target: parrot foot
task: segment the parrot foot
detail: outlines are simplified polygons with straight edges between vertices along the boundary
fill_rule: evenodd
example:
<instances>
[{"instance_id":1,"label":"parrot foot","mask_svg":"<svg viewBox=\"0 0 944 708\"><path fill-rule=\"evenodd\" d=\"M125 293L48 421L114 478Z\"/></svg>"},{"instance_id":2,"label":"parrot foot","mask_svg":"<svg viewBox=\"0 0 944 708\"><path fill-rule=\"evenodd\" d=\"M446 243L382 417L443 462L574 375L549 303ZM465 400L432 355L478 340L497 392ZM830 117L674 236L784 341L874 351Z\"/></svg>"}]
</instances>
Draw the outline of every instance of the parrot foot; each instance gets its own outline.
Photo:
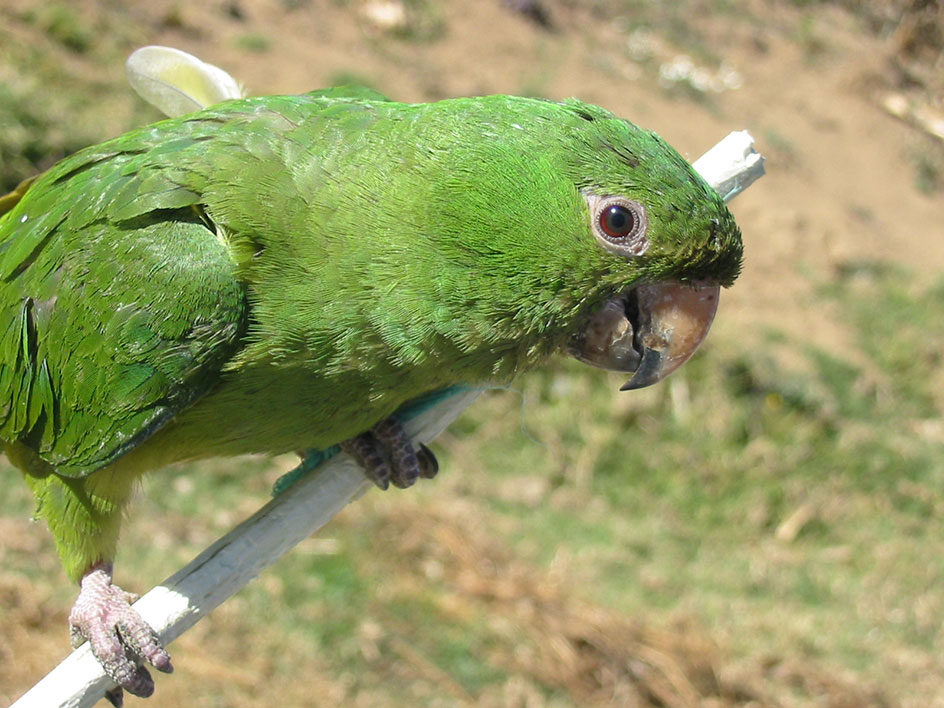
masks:
<instances>
[{"instance_id":1,"label":"parrot foot","mask_svg":"<svg viewBox=\"0 0 944 708\"><path fill-rule=\"evenodd\" d=\"M432 478L438 473L438 462L432 452L420 442L415 448L409 436L396 418L390 417L377 424L369 431L341 443L340 448L348 453L364 468L365 474L375 485L382 489L387 489L390 483L399 488L411 487L419 478Z\"/></svg>"},{"instance_id":2,"label":"parrot foot","mask_svg":"<svg viewBox=\"0 0 944 708\"><path fill-rule=\"evenodd\" d=\"M156 633L130 605L137 597L112 584L112 568L110 563L100 563L91 567L82 578L80 592L69 618L73 648L89 640L93 655L99 660L108 676L119 685L105 696L115 706L122 706L122 688L135 696L146 697L153 693L154 683L146 668L138 665L138 660L143 659L160 671L170 674L173 670L169 654L161 645Z\"/></svg>"}]
</instances>

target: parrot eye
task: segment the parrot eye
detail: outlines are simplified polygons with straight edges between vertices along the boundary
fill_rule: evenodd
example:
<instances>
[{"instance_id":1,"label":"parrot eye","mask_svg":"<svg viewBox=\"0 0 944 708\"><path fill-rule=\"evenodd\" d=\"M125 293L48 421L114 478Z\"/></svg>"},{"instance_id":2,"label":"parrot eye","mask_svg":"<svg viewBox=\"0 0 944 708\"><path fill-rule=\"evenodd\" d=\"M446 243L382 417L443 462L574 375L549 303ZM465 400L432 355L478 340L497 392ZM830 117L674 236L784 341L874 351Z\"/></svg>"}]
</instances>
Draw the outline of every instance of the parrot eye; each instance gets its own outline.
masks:
<instances>
[{"instance_id":1,"label":"parrot eye","mask_svg":"<svg viewBox=\"0 0 944 708\"><path fill-rule=\"evenodd\" d=\"M591 209L593 230L595 235L606 249L618 254L629 257L643 254L648 248L647 230L648 221L644 207L638 202L620 197L600 197L587 193L588 203Z\"/></svg>"},{"instance_id":2,"label":"parrot eye","mask_svg":"<svg viewBox=\"0 0 944 708\"><path fill-rule=\"evenodd\" d=\"M620 204L615 204L605 208L601 213L599 219L601 229L606 236L615 239L623 239L635 229L637 222L634 212Z\"/></svg>"}]
</instances>

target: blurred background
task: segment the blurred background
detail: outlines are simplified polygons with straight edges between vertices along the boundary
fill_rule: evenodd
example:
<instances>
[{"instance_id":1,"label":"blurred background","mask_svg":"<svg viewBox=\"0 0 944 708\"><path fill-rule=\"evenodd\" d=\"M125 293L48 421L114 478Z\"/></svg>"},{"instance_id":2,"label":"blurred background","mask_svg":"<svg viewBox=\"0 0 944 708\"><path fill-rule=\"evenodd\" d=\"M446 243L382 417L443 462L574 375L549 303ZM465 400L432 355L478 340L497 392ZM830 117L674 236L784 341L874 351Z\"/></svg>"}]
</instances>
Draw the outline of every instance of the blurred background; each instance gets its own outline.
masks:
<instances>
[{"instance_id":1,"label":"blurred background","mask_svg":"<svg viewBox=\"0 0 944 708\"><path fill-rule=\"evenodd\" d=\"M205 0L1 0L0 5L0 193L75 150L160 117L127 87L122 62L140 44L178 46L230 71L254 94L295 93L334 84L366 84L406 102L491 93L583 98L659 132L692 160L733 129L749 128L768 160L768 175L732 204L747 246L743 276L724 296L712 336L694 360L663 385L619 394L620 379L567 360L519 380L514 390L488 393L434 446L444 469L437 481L406 492L369 493L171 647L177 672L159 678L154 706L587 706L944 707L944 183L944 9L934 0L680 0ZM266 501L271 484L295 458L216 460L151 476L125 528L115 579L129 590L145 592ZM76 590L65 581L46 529L32 522L28 489L4 460L0 472L0 702L13 700L69 652L66 619Z\"/></svg>"}]
</instances>

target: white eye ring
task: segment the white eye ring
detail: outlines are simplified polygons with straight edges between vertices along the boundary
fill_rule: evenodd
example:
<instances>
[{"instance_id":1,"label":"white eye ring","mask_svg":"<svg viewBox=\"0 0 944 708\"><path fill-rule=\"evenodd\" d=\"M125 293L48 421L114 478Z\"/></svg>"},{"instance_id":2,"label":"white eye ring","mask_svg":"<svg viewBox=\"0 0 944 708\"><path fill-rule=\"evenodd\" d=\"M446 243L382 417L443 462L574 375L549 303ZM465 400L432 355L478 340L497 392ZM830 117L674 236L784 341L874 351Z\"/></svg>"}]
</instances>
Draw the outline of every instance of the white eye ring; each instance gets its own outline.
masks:
<instances>
[{"instance_id":1,"label":"white eye ring","mask_svg":"<svg viewBox=\"0 0 944 708\"><path fill-rule=\"evenodd\" d=\"M645 208L637 201L618 196L600 196L593 194L585 194L591 217L591 228L596 238L607 250L625 257L633 257L642 255L648 250L649 244L647 236L648 228L648 220Z\"/></svg>"}]
</instances>

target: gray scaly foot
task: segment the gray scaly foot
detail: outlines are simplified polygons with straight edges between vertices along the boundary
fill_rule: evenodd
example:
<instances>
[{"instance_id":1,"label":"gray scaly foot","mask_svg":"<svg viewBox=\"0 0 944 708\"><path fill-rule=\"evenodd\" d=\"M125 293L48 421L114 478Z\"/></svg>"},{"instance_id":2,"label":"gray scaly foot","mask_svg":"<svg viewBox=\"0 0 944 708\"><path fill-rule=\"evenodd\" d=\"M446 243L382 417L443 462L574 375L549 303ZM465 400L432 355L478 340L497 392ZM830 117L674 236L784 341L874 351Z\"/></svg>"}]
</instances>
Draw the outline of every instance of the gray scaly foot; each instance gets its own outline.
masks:
<instances>
[{"instance_id":1,"label":"gray scaly foot","mask_svg":"<svg viewBox=\"0 0 944 708\"><path fill-rule=\"evenodd\" d=\"M382 489L387 489L391 483L398 488L406 488L411 486L420 478L432 478L438 473L438 462L432 452L422 443L415 447L400 423L396 418L390 417L377 424L369 431L341 443L340 447L349 454L364 468L365 474L375 485Z\"/></svg>"}]
</instances>

